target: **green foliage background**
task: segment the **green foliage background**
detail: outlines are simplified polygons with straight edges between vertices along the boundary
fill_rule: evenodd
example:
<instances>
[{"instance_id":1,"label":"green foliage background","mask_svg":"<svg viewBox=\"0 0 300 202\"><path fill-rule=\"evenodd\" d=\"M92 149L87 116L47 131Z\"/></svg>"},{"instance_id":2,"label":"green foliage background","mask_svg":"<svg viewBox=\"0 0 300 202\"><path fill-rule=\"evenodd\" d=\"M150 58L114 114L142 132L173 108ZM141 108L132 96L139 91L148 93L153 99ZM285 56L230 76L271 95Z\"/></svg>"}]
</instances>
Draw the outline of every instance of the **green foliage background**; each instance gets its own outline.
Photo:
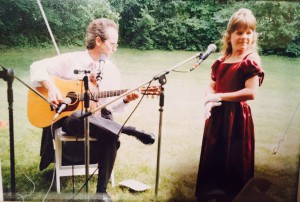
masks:
<instances>
[{"instance_id":1,"label":"green foliage background","mask_svg":"<svg viewBox=\"0 0 300 202\"><path fill-rule=\"evenodd\" d=\"M220 45L220 40L222 33L225 29L229 18L236 10L242 7L251 9L257 18L260 37L259 42L262 54L275 54L296 57L300 56L300 3L289 1L228 1L206 0L166 0L162 1L158 0L76 0L55 1L51 0L41 0L42 4L51 28L59 45L83 46L86 25L92 19L102 17L111 18L119 23L121 35L121 45L146 50L156 49L169 50L205 50L208 44L213 43ZM12 46L40 46L51 44L51 40L36 0L0 0L0 49Z\"/></svg>"},{"instance_id":2,"label":"green foliage background","mask_svg":"<svg viewBox=\"0 0 300 202\"><path fill-rule=\"evenodd\" d=\"M40 0L48 21L57 43L61 45L67 45L82 46L84 41L85 31L88 23L94 18L105 17L118 21L119 17L118 13L113 11L108 1L104 0L99 1L95 0L65 0L67 1ZM41 46L51 44L51 39L37 2L36 0L0 0L0 29L1 33L0 38L0 43L2 48L13 46Z\"/></svg>"}]
</instances>

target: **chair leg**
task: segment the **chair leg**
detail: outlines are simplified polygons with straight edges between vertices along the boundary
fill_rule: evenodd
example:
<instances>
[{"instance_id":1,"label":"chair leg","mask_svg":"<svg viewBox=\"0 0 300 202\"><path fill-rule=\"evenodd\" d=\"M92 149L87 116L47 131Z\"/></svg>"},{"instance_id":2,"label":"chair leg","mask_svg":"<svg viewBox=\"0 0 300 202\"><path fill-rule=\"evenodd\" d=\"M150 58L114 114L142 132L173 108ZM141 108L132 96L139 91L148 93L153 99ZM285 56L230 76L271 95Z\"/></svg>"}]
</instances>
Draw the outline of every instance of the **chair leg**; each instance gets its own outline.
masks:
<instances>
[{"instance_id":1,"label":"chair leg","mask_svg":"<svg viewBox=\"0 0 300 202\"><path fill-rule=\"evenodd\" d=\"M55 161L56 181L56 185L57 193L60 193L60 174L61 158L60 160L62 146L61 142L57 139L59 138L57 136L55 139Z\"/></svg>"},{"instance_id":2,"label":"chair leg","mask_svg":"<svg viewBox=\"0 0 300 202\"><path fill-rule=\"evenodd\" d=\"M56 185L57 193L60 193L60 176L57 175L57 172L56 175Z\"/></svg>"},{"instance_id":3,"label":"chair leg","mask_svg":"<svg viewBox=\"0 0 300 202\"><path fill-rule=\"evenodd\" d=\"M114 170L112 170L111 177L110 178L112 186L113 188L115 185L114 172Z\"/></svg>"}]
</instances>

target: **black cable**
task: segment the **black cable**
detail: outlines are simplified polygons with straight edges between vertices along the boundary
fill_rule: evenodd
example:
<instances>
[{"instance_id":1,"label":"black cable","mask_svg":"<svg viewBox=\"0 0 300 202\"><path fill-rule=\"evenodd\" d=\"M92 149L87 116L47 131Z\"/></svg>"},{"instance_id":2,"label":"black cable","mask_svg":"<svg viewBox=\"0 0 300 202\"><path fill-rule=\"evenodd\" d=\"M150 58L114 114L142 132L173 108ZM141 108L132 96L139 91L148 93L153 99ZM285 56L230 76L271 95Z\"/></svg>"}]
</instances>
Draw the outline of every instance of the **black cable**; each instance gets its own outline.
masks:
<instances>
[{"instance_id":1,"label":"black cable","mask_svg":"<svg viewBox=\"0 0 300 202\"><path fill-rule=\"evenodd\" d=\"M122 129L123 129L125 125L131 117L136 110L138 106L139 106L145 95L144 93L143 95L133 110L125 121L122 125L122 126L119 131L117 135L119 136L122 131ZM153 80L151 80L146 88L145 92L146 90L146 93L149 88Z\"/></svg>"},{"instance_id":2,"label":"black cable","mask_svg":"<svg viewBox=\"0 0 300 202\"><path fill-rule=\"evenodd\" d=\"M85 182L82 186L77 192L75 195L73 195L72 199L67 200L70 201L74 201L75 198L81 191L86 185L88 181L92 178L98 169L98 166L96 170L95 168L95 170L89 177L87 181L85 181Z\"/></svg>"}]
</instances>

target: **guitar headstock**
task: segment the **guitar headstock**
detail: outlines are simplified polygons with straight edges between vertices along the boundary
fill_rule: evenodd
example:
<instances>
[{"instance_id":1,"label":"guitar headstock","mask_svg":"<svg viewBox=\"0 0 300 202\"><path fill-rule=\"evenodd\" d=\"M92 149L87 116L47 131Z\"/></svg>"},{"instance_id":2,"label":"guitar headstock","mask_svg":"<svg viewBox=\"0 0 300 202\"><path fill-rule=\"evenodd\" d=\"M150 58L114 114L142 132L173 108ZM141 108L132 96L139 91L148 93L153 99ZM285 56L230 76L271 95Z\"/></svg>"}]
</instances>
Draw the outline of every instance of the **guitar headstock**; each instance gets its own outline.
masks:
<instances>
[{"instance_id":1,"label":"guitar headstock","mask_svg":"<svg viewBox=\"0 0 300 202\"><path fill-rule=\"evenodd\" d=\"M161 92L161 87L159 86L151 86L147 87L144 87L140 88L140 93L144 95L146 95L159 96Z\"/></svg>"}]
</instances>

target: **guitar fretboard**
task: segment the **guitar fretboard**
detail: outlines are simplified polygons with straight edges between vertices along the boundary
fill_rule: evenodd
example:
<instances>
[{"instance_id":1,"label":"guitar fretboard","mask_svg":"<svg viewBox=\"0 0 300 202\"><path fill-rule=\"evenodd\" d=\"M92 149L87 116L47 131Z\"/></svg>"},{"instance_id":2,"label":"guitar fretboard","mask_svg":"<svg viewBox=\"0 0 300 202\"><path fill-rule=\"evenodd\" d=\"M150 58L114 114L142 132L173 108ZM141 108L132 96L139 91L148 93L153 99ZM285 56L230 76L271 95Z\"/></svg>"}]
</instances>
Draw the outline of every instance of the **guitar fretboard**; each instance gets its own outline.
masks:
<instances>
[{"instance_id":1,"label":"guitar fretboard","mask_svg":"<svg viewBox=\"0 0 300 202\"><path fill-rule=\"evenodd\" d=\"M101 99L99 98L104 98L118 96L126 92L127 91L129 90L127 89L123 89L121 90L117 90L107 91L95 92L91 92L90 94L90 98L96 100ZM79 94L78 95L80 101L84 100L84 93L81 93Z\"/></svg>"}]
</instances>

